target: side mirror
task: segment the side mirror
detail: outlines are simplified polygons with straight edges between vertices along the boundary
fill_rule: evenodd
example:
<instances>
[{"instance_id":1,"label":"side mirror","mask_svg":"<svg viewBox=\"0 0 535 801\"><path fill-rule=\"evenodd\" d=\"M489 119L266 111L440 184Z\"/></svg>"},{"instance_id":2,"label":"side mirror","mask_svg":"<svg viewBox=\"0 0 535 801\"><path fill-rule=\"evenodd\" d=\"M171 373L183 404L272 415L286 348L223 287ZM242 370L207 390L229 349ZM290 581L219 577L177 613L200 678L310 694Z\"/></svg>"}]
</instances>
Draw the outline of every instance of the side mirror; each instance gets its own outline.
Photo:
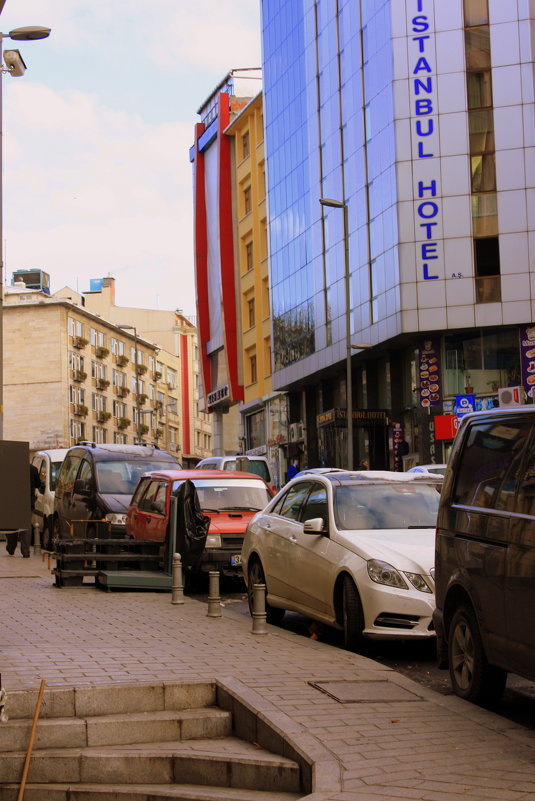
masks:
<instances>
[{"instance_id":1,"label":"side mirror","mask_svg":"<svg viewBox=\"0 0 535 801\"><path fill-rule=\"evenodd\" d=\"M313 534L321 534L325 533L326 527L322 518L314 518L307 520L304 524L304 533Z\"/></svg>"},{"instance_id":2,"label":"side mirror","mask_svg":"<svg viewBox=\"0 0 535 801\"><path fill-rule=\"evenodd\" d=\"M90 481L86 479L77 479L74 483L73 493L84 496L88 496L91 494L91 490Z\"/></svg>"}]
</instances>

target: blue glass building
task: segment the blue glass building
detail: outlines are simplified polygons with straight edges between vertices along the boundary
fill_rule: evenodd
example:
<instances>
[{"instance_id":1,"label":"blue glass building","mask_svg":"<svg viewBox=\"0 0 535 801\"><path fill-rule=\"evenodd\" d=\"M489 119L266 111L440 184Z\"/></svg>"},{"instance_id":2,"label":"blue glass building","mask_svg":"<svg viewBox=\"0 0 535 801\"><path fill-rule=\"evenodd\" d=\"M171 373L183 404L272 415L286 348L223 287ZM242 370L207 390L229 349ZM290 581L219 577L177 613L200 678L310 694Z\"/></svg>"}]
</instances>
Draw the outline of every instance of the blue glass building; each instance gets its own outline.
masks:
<instances>
[{"instance_id":1,"label":"blue glass building","mask_svg":"<svg viewBox=\"0 0 535 801\"><path fill-rule=\"evenodd\" d=\"M406 467L415 462L444 461L452 436L441 439L445 418L454 416L464 394L477 409L500 402L499 388L520 385L532 400L528 352L535 310L535 250L533 25L527 0L507 4L485 0L262 0L265 144L266 148L274 388L289 391L291 422L303 422L307 434L299 451L302 464L346 465L347 455L347 341L373 346L352 350L352 385L355 462L369 456L372 467ZM411 452L402 459L397 442L406 437ZM335 200L340 207L320 205L320 199ZM345 232L343 206L347 207L348 226ZM349 300L344 288L349 268ZM346 326L346 306L349 310L349 336Z\"/></svg>"}]
</instances>

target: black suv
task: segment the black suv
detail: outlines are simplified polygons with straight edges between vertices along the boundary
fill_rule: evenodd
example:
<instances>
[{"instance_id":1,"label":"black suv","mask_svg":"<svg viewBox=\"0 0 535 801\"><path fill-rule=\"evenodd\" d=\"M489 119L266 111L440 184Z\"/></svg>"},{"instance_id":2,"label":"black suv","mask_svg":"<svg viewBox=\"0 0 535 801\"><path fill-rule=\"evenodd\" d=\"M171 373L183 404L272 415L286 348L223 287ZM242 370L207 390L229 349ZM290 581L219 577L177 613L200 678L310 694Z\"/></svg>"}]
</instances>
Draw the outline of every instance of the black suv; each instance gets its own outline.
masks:
<instances>
[{"instance_id":1,"label":"black suv","mask_svg":"<svg viewBox=\"0 0 535 801\"><path fill-rule=\"evenodd\" d=\"M436 630L440 664L444 667L448 664L453 688L457 695L470 701L486 704L497 701L503 692L508 671L535 681L535 628L532 623L535 610L535 407L505 408L467 415L459 426L443 484L437 522L435 569L436 610L433 617Z\"/></svg>"},{"instance_id":2,"label":"black suv","mask_svg":"<svg viewBox=\"0 0 535 801\"><path fill-rule=\"evenodd\" d=\"M55 492L53 525L55 537L70 533L73 521L104 520L110 523L112 536L125 536L126 513L133 493L140 477L145 472L164 469L179 469L180 465L175 456L168 452L151 446L84 443L73 447L68 450L59 473ZM94 536L96 527L87 525L87 536Z\"/></svg>"}]
</instances>

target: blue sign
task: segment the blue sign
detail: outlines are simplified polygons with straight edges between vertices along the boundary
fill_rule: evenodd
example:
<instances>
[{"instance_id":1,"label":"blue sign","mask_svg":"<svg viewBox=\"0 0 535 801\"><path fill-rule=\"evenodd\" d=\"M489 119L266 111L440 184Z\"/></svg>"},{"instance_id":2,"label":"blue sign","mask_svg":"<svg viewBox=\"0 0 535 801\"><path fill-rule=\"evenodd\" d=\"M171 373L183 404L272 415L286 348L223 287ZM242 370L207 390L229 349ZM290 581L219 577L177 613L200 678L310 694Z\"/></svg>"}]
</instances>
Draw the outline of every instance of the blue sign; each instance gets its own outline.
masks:
<instances>
[{"instance_id":1,"label":"blue sign","mask_svg":"<svg viewBox=\"0 0 535 801\"><path fill-rule=\"evenodd\" d=\"M455 411L456 415L460 418L467 414L475 411L475 394L468 394L466 395L455 395Z\"/></svg>"}]
</instances>

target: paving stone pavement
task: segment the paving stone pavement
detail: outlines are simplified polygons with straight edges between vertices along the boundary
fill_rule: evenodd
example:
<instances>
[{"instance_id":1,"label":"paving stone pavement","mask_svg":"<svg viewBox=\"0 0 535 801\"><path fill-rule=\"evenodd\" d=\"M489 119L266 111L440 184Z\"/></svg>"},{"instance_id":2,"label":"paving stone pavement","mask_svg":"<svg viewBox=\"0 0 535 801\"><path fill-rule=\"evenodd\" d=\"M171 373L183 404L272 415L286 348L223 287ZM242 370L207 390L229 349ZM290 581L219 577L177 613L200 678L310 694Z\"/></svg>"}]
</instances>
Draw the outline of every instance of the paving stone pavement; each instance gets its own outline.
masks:
<instances>
[{"instance_id":1,"label":"paving stone pavement","mask_svg":"<svg viewBox=\"0 0 535 801\"><path fill-rule=\"evenodd\" d=\"M207 605L186 596L184 605L171 604L171 593L117 591L105 592L90 584L81 588L55 588L47 561L37 554L28 559L9 557L0 541L0 675L8 696L11 690L36 689L44 677L48 687L157 681L222 680L251 691L251 697L265 699L295 734L331 760L313 799L319 801L395 801L402 798L421 801L533 801L535 797L535 733L453 696L442 696L371 660L270 626L267 635L253 635L249 619L224 607L220 618L207 617Z\"/></svg>"}]
</instances>

